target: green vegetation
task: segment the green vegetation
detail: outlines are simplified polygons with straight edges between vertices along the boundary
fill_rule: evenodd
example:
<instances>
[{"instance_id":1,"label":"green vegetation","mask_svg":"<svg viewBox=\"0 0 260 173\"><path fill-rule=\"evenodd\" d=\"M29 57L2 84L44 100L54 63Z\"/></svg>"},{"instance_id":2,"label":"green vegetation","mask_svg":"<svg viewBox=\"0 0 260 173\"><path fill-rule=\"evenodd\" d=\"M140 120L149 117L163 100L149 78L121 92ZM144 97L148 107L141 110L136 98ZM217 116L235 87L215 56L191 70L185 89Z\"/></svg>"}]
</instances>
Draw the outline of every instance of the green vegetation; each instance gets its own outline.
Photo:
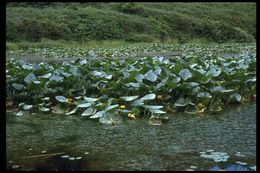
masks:
<instances>
[{"instance_id":1,"label":"green vegetation","mask_svg":"<svg viewBox=\"0 0 260 173\"><path fill-rule=\"evenodd\" d=\"M6 63L6 76L7 80L6 84L7 100L20 109L16 116L22 115L27 111L36 112L53 113L70 115L76 114L93 119L99 119L99 122L111 124L120 119L125 117L132 118L147 117L151 119L156 118L165 118L164 115L168 112L184 111L188 113L197 114L205 112L215 113L221 111L226 104L232 104L254 99L256 90L256 61L255 44L219 44L203 46L190 44L186 45L166 45L152 44L145 47L136 47L132 46L115 49L95 49L87 51L83 49L70 49L66 48L48 49L33 49L37 55L43 52L48 52L47 56L55 57L55 52L58 52L59 58L75 56L81 55L84 51L95 57L98 55L105 57L101 61L99 58L89 59L81 59L66 61L60 63L44 62L31 64L22 60L9 59ZM134 58L134 52L148 52L170 50L177 50L182 50L184 54L175 58L153 57ZM223 57L219 54L225 52L238 52L239 56ZM110 58L115 56L119 58Z\"/></svg>"},{"instance_id":2,"label":"green vegetation","mask_svg":"<svg viewBox=\"0 0 260 173\"><path fill-rule=\"evenodd\" d=\"M40 42L40 47L45 40L64 40L59 44L65 44L70 42L75 45L85 46L94 40L102 42L106 40L119 40L124 43L131 42L165 42L174 40L180 43L201 40L205 42L216 42L220 43L233 42L254 42L256 38L256 3L53 3L49 2L43 3L17 3L7 3L6 12L6 39L8 43L7 48L14 50L20 48L19 43L15 45L11 42L21 42L22 45L27 42ZM49 41L44 43L52 45L54 42Z\"/></svg>"}]
</instances>

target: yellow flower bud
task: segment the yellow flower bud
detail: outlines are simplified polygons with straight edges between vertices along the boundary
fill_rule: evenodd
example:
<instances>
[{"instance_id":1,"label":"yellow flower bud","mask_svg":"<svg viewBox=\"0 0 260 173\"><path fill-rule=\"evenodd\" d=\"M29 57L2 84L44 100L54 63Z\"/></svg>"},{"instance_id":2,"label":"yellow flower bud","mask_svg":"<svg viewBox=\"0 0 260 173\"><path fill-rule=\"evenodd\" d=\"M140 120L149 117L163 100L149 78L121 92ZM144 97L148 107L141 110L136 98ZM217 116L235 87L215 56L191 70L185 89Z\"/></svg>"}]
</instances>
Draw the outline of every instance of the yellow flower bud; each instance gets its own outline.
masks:
<instances>
[{"instance_id":1,"label":"yellow flower bud","mask_svg":"<svg viewBox=\"0 0 260 173\"><path fill-rule=\"evenodd\" d=\"M120 109L125 109L126 106L124 105L120 105Z\"/></svg>"},{"instance_id":2,"label":"yellow flower bud","mask_svg":"<svg viewBox=\"0 0 260 173\"><path fill-rule=\"evenodd\" d=\"M156 97L158 100L162 100L162 95L157 95L157 97Z\"/></svg>"}]
</instances>

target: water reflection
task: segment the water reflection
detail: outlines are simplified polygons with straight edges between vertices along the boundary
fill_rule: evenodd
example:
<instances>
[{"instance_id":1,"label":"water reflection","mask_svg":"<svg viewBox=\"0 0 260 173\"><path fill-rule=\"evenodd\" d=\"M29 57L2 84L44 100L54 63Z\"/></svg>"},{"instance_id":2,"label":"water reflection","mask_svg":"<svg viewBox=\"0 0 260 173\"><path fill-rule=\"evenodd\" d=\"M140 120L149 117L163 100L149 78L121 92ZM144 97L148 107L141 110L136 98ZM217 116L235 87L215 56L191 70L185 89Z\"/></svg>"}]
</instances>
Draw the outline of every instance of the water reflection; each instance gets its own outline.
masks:
<instances>
[{"instance_id":1,"label":"water reflection","mask_svg":"<svg viewBox=\"0 0 260 173\"><path fill-rule=\"evenodd\" d=\"M160 126L153 126L149 125L146 119L141 120L125 121L121 124L115 126L102 124L77 116L47 115L28 115L17 117L11 113L7 113L6 130L6 149L7 161L13 161L7 163L8 169L12 169L12 165L19 165L19 170L129 170L168 170L181 171L194 168L189 166L196 166L198 170L208 170L214 166L218 166L222 169L239 161L248 163L248 168L256 165L256 103L249 103L243 105L231 107L219 114L205 114L200 116L181 113L177 113L167 116L171 119ZM199 152L210 150L227 153L230 157L225 163L225 167L211 159L202 158ZM62 155L25 159L25 157L43 154L42 151L47 151L44 154L58 153L60 152L76 159L72 160L61 158ZM76 160L77 157L82 159Z\"/></svg>"}]
</instances>

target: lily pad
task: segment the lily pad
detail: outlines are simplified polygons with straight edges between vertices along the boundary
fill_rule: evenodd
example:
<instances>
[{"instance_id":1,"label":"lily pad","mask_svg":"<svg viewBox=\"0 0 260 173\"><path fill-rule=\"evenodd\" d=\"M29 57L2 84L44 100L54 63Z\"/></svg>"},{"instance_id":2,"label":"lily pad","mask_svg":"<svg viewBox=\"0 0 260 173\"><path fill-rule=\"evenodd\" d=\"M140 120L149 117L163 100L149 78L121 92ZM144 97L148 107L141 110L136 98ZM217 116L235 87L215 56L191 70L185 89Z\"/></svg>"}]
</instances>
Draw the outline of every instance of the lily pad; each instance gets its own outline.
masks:
<instances>
[{"instance_id":1,"label":"lily pad","mask_svg":"<svg viewBox=\"0 0 260 173\"><path fill-rule=\"evenodd\" d=\"M182 78L185 82L188 78L192 77L192 73L187 69L184 69L180 71L179 74Z\"/></svg>"},{"instance_id":2,"label":"lily pad","mask_svg":"<svg viewBox=\"0 0 260 173\"><path fill-rule=\"evenodd\" d=\"M36 79L36 76L32 73L31 73L27 75L24 80L26 83L30 83Z\"/></svg>"},{"instance_id":3,"label":"lily pad","mask_svg":"<svg viewBox=\"0 0 260 173\"><path fill-rule=\"evenodd\" d=\"M59 101L60 102L64 103L67 102L67 98L63 96L55 96L55 99Z\"/></svg>"},{"instance_id":4,"label":"lily pad","mask_svg":"<svg viewBox=\"0 0 260 173\"><path fill-rule=\"evenodd\" d=\"M149 71L145 74L145 78L150 81L153 82L155 82L157 80L157 76L156 73L155 73L151 70Z\"/></svg>"},{"instance_id":5,"label":"lily pad","mask_svg":"<svg viewBox=\"0 0 260 173\"><path fill-rule=\"evenodd\" d=\"M98 100L98 98L94 98L86 97L84 95L84 100L88 102L94 102Z\"/></svg>"},{"instance_id":6,"label":"lily pad","mask_svg":"<svg viewBox=\"0 0 260 173\"><path fill-rule=\"evenodd\" d=\"M185 98L187 99L180 97L182 98L180 98L176 101L174 105L178 107L181 107L186 106L190 104L191 105L195 105L194 102L193 104L189 98Z\"/></svg>"},{"instance_id":7,"label":"lily pad","mask_svg":"<svg viewBox=\"0 0 260 173\"><path fill-rule=\"evenodd\" d=\"M150 109L148 110L152 113L159 114L165 114L167 112L157 109Z\"/></svg>"},{"instance_id":8,"label":"lily pad","mask_svg":"<svg viewBox=\"0 0 260 173\"><path fill-rule=\"evenodd\" d=\"M78 109L78 107L75 107L74 109L64 115L70 115L75 113Z\"/></svg>"},{"instance_id":9,"label":"lily pad","mask_svg":"<svg viewBox=\"0 0 260 173\"><path fill-rule=\"evenodd\" d=\"M29 110L33 108L33 105L29 105L25 104L24 106L23 104L23 109L25 110Z\"/></svg>"},{"instance_id":10,"label":"lily pad","mask_svg":"<svg viewBox=\"0 0 260 173\"><path fill-rule=\"evenodd\" d=\"M46 79L51 77L52 74L50 73L48 73L42 76L39 76L39 78L46 78Z\"/></svg>"},{"instance_id":11,"label":"lily pad","mask_svg":"<svg viewBox=\"0 0 260 173\"><path fill-rule=\"evenodd\" d=\"M147 109L151 109L155 110L156 109L160 109L164 107L160 105L144 105L143 107Z\"/></svg>"},{"instance_id":12,"label":"lily pad","mask_svg":"<svg viewBox=\"0 0 260 173\"><path fill-rule=\"evenodd\" d=\"M125 100L126 101L132 101L136 99L137 98L139 97L137 96L127 96L123 97L119 97Z\"/></svg>"},{"instance_id":13,"label":"lily pad","mask_svg":"<svg viewBox=\"0 0 260 173\"><path fill-rule=\"evenodd\" d=\"M16 90L20 90L24 88L24 85L23 84L19 84L13 83L12 85Z\"/></svg>"},{"instance_id":14,"label":"lily pad","mask_svg":"<svg viewBox=\"0 0 260 173\"><path fill-rule=\"evenodd\" d=\"M50 111L50 108L43 107L39 107L40 111L45 112Z\"/></svg>"},{"instance_id":15,"label":"lily pad","mask_svg":"<svg viewBox=\"0 0 260 173\"><path fill-rule=\"evenodd\" d=\"M94 118L98 118L102 117L105 113L105 111L101 111L97 112L93 115L89 117L93 119Z\"/></svg>"},{"instance_id":16,"label":"lily pad","mask_svg":"<svg viewBox=\"0 0 260 173\"><path fill-rule=\"evenodd\" d=\"M91 106L93 104L88 102L86 103L85 103L77 105L77 107L82 108L87 108Z\"/></svg>"},{"instance_id":17,"label":"lily pad","mask_svg":"<svg viewBox=\"0 0 260 173\"><path fill-rule=\"evenodd\" d=\"M17 116L23 116L24 115L23 111L19 111L16 115Z\"/></svg>"},{"instance_id":18,"label":"lily pad","mask_svg":"<svg viewBox=\"0 0 260 173\"><path fill-rule=\"evenodd\" d=\"M153 94L148 94L141 98L140 100L142 101L147 100L151 100L155 99L156 95L152 93Z\"/></svg>"},{"instance_id":19,"label":"lily pad","mask_svg":"<svg viewBox=\"0 0 260 173\"><path fill-rule=\"evenodd\" d=\"M96 111L96 109L89 107L91 108L86 109L81 115L82 116L88 116L93 115Z\"/></svg>"}]
</instances>

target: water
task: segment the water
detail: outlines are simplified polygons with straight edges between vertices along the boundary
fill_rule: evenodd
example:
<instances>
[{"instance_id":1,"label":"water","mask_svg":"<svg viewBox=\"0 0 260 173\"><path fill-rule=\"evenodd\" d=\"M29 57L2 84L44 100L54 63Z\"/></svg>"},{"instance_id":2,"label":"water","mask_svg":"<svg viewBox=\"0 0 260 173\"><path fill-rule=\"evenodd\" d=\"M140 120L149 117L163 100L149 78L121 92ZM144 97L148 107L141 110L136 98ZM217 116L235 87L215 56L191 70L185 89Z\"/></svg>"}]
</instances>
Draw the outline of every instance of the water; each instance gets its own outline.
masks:
<instances>
[{"instance_id":1,"label":"water","mask_svg":"<svg viewBox=\"0 0 260 173\"><path fill-rule=\"evenodd\" d=\"M256 163L256 104L253 102L237 106L227 107L226 110L218 114L193 115L182 113L177 113L167 116L171 119L160 126L152 126L148 124L147 120L132 120L126 121L122 124L114 126L101 124L95 121L78 116L52 115L25 115L17 118L14 113L7 113L6 130L6 146L7 168L15 170L77 170L81 171L92 170L169 170L177 171L190 170L217 170L226 169L253 170ZM214 150L214 152L225 152L230 158L225 162L215 162L213 159L201 157L200 152L205 152L208 150ZM45 154L55 154L54 156Z\"/></svg>"}]
</instances>

